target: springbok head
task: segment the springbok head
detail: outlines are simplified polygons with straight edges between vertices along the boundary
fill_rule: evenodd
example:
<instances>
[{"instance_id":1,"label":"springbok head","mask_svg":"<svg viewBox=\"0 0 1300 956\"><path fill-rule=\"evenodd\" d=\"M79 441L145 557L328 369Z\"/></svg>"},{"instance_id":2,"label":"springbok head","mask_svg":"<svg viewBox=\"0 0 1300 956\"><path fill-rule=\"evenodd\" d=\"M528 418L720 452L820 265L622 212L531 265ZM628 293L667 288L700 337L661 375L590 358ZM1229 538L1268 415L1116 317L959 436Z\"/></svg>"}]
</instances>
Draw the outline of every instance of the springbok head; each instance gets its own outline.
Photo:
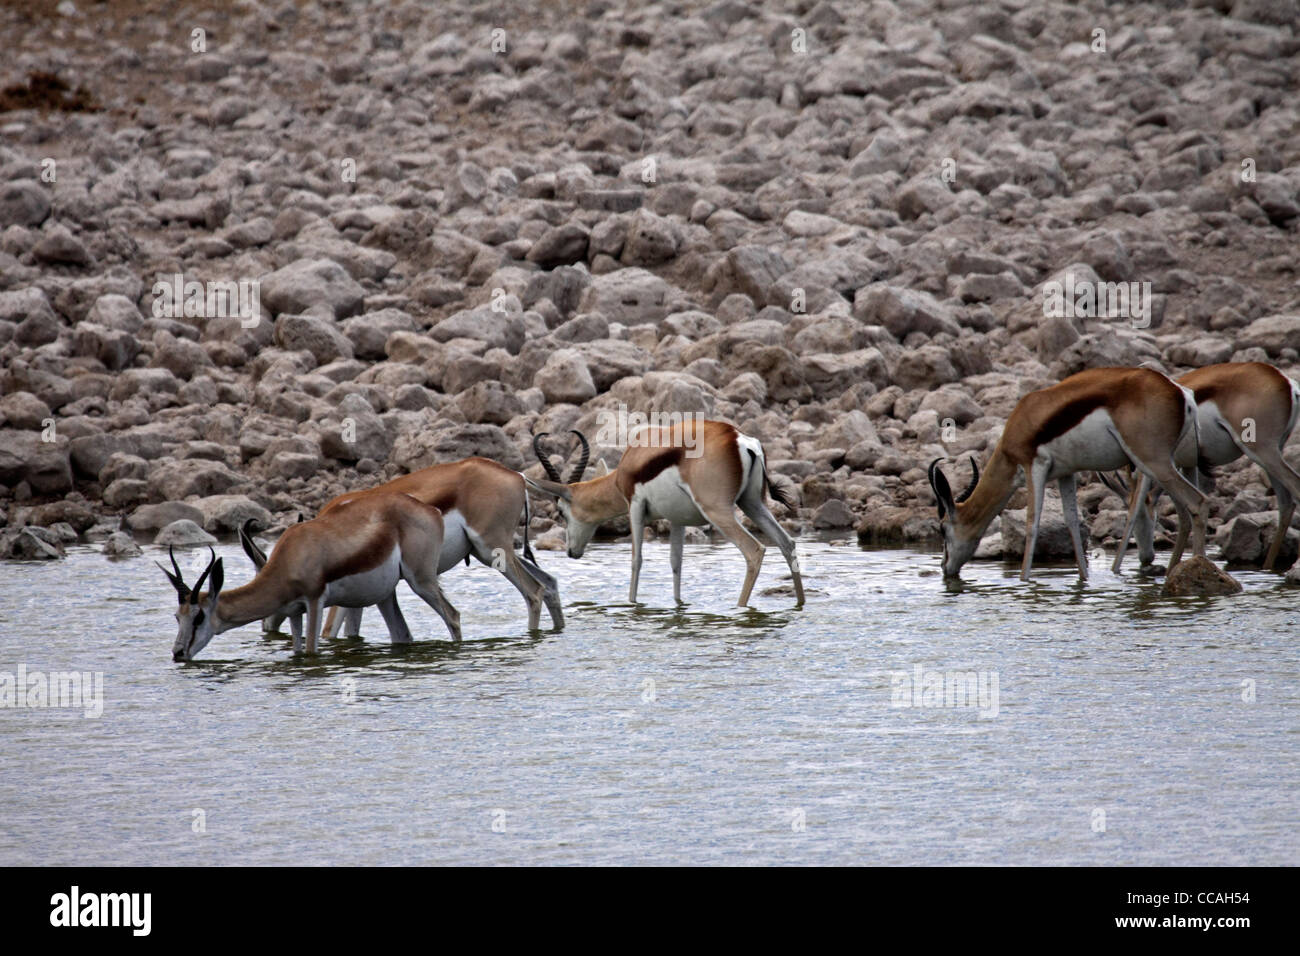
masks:
<instances>
[{"instance_id":1,"label":"springbok head","mask_svg":"<svg viewBox=\"0 0 1300 956\"><path fill-rule=\"evenodd\" d=\"M570 487L583 479L590 457L590 446L584 435L576 430L570 430L581 446L581 454L566 481L541 448L541 440L550 433L544 432L533 435L533 449L549 480L529 480L530 484L538 490L555 498L557 508L565 519L567 552L569 557L578 558L582 556L603 516L598 516L585 510L581 496L576 499Z\"/></svg>"},{"instance_id":2,"label":"springbok head","mask_svg":"<svg viewBox=\"0 0 1300 956\"><path fill-rule=\"evenodd\" d=\"M160 564L158 565L174 588L177 594L179 605L176 617L178 624L178 633L172 651L174 661L189 661L207 645L215 634L215 606L224 581L223 560L215 556L215 552L210 548L212 558L200 577L192 588L186 586L172 549L168 548L173 571L169 571ZM211 573L211 585L208 594L201 593L202 586Z\"/></svg>"},{"instance_id":3,"label":"springbok head","mask_svg":"<svg viewBox=\"0 0 1300 956\"><path fill-rule=\"evenodd\" d=\"M959 574L961 568L975 553L984 529L973 522L962 522L958 508L971 496L979 482L979 468L973 456L969 459L974 472L970 483L960 497L954 499L947 478L938 466L943 459L935 459L928 468L929 480L936 497L943 541L942 569L945 578L953 578Z\"/></svg>"}]
</instances>

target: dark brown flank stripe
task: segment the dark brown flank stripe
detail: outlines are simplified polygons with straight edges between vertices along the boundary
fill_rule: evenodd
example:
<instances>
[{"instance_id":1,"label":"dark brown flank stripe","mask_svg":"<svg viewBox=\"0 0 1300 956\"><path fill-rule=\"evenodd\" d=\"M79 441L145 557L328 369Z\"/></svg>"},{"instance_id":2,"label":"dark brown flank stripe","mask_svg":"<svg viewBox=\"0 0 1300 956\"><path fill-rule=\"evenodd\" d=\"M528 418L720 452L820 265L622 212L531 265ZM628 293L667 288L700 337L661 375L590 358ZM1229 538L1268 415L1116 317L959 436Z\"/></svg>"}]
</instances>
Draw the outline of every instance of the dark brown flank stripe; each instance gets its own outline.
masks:
<instances>
[{"instance_id":1,"label":"dark brown flank stripe","mask_svg":"<svg viewBox=\"0 0 1300 956\"><path fill-rule=\"evenodd\" d=\"M1232 369L1230 381L1225 381L1222 375L1204 383L1192 386L1195 397L1198 404L1217 400L1221 394L1249 391L1253 380L1258 381L1257 375L1262 374L1267 378L1268 386L1289 395L1289 381L1276 368L1266 363L1243 363L1240 367ZM1195 382L1198 377L1197 372L1206 371L1202 369L1189 374L1184 378L1190 378ZM1180 378L1180 384L1185 384Z\"/></svg>"},{"instance_id":2,"label":"dark brown flank stripe","mask_svg":"<svg viewBox=\"0 0 1300 956\"><path fill-rule=\"evenodd\" d=\"M1044 422L1032 439L1032 447L1040 447L1074 428L1090 413L1107 404L1106 396L1098 394L1081 397L1063 405L1049 418Z\"/></svg>"},{"instance_id":3,"label":"dark brown flank stripe","mask_svg":"<svg viewBox=\"0 0 1300 956\"><path fill-rule=\"evenodd\" d=\"M667 447L657 450L634 471L627 473L620 471L618 475L618 487L623 496L630 500L637 486L649 482L669 468L680 466L686 449L679 447Z\"/></svg>"},{"instance_id":4,"label":"dark brown flank stripe","mask_svg":"<svg viewBox=\"0 0 1300 956\"><path fill-rule=\"evenodd\" d=\"M323 568L322 584L375 569L389 556L399 542L395 529L402 516L391 513L397 509L390 505L385 516L394 519L380 524L371 522L364 547L350 551L342 561ZM346 522L346 512L354 509L355 502L346 502L331 513L333 517Z\"/></svg>"}]
</instances>

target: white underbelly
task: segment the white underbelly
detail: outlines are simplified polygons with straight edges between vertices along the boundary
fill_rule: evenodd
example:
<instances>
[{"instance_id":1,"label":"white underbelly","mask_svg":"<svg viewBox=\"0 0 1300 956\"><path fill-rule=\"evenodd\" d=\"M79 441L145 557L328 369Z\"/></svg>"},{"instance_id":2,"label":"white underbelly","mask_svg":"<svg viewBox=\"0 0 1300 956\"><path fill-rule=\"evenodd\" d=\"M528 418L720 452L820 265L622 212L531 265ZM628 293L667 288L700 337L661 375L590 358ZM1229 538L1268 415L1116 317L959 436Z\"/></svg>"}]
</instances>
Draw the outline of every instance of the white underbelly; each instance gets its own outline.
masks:
<instances>
[{"instance_id":1,"label":"white underbelly","mask_svg":"<svg viewBox=\"0 0 1300 956\"><path fill-rule=\"evenodd\" d=\"M653 479L638 486L634 493L634 502L644 502L648 520L665 519L674 524L688 526L700 526L710 523L702 513L689 489L682 480L676 466L666 469Z\"/></svg>"},{"instance_id":2,"label":"white underbelly","mask_svg":"<svg viewBox=\"0 0 1300 956\"><path fill-rule=\"evenodd\" d=\"M1241 451L1225 427L1232 427L1223 417L1215 403L1211 401L1198 406L1198 425L1201 456L1214 466L1223 465L1235 460L1241 456ZM1179 464L1183 465L1183 449L1180 447Z\"/></svg>"},{"instance_id":3,"label":"white underbelly","mask_svg":"<svg viewBox=\"0 0 1300 956\"><path fill-rule=\"evenodd\" d=\"M1050 458L1052 465L1048 476L1049 480L1086 470L1107 471L1119 469L1131 463L1129 457L1115 435L1116 429L1109 412L1104 409L1097 409L1086 416L1074 427L1039 448L1037 456Z\"/></svg>"},{"instance_id":4,"label":"white underbelly","mask_svg":"<svg viewBox=\"0 0 1300 956\"><path fill-rule=\"evenodd\" d=\"M438 569L440 574L447 571L463 560L471 551L468 528L460 511L452 510L443 514L444 532L443 544L440 552Z\"/></svg>"},{"instance_id":5,"label":"white underbelly","mask_svg":"<svg viewBox=\"0 0 1300 956\"><path fill-rule=\"evenodd\" d=\"M343 577L330 582L326 585L323 602L326 606L367 607L383 601L393 593L400 579L400 547L394 547L390 555L378 566L367 571Z\"/></svg>"}]
</instances>

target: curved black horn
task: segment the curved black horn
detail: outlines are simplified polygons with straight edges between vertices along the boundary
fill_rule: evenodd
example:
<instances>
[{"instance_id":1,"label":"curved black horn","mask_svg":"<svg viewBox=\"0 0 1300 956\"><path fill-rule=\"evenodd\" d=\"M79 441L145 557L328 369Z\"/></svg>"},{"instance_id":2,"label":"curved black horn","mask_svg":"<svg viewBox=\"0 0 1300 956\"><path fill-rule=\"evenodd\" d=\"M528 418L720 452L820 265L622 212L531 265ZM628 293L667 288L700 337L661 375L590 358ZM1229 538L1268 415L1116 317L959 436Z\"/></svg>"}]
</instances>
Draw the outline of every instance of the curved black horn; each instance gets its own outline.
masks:
<instances>
[{"instance_id":1,"label":"curved black horn","mask_svg":"<svg viewBox=\"0 0 1300 956\"><path fill-rule=\"evenodd\" d=\"M159 563L155 562L160 569L162 570L177 593L178 599L183 602L189 597L189 590L181 577L179 568L175 560L173 551L169 547L169 552L175 573L169 571Z\"/></svg>"},{"instance_id":2,"label":"curved black horn","mask_svg":"<svg viewBox=\"0 0 1300 956\"><path fill-rule=\"evenodd\" d=\"M215 551L211 547L209 548L211 556L209 564L195 584L191 592L190 599L190 604L196 604L199 598L202 586L212 569L216 561Z\"/></svg>"},{"instance_id":3,"label":"curved black horn","mask_svg":"<svg viewBox=\"0 0 1300 956\"><path fill-rule=\"evenodd\" d=\"M939 517L943 518L946 512L955 510L950 486L943 472L937 467L942 458L933 460L929 467L929 479L938 503Z\"/></svg>"},{"instance_id":4,"label":"curved black horn","mask_svg":"<svg viewBox=\"0 0 1300 956\"><path fill-rule=\"evenodd\" d=\"M968 486L956 500L959 503L966 501L971 495L977 486L979 481L979 469L973 454L970 459L973 471L973 476Z\"/></svg>"},{"instance_id":5,"label":"curved black horn","mask_svg":"<svg viewBox=\"0 0 1300 956\"><path fill-rule=\"evenodd\" d=\"M582 480L590 458L590 447L588 441L582 433L576 430L570 430L577 438L582 447L582 452L578 462L571 473L567 483L571 484Z\"/></svg>"},{"instance_id":6,"label":"curved black horn","mask_svg":"<svg viewBox=\"0 0 1300 956\"><path fill-rule=\"evenodd\" d=\"M542 438L549 434L548 432L533 434L533 448L536 456L543 467L548 478L553 481L563 483L562 477L549 458L540 447L540 442Z\"/></svg>"}]
</instances>

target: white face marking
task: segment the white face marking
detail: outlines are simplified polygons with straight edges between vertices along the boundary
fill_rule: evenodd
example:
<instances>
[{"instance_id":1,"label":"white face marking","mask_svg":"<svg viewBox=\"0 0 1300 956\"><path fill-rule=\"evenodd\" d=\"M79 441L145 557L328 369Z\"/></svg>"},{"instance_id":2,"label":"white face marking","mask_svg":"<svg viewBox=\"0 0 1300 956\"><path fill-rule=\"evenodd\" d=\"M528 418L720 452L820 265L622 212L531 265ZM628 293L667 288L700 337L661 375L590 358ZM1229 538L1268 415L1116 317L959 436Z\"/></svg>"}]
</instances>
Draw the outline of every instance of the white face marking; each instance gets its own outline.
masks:
<instances>
[{"instance_id":1,"label":"white face marking","mask_svg":"<svg viewBox=\"0 0 1300 956\"><path fill-rule=\"evenodd\" d=\"M210 599L205 595L197 605L191 605L179 610L176 616L178 623L178 635L173 646L173 660L192 660L211 640L215 634L215 623L210 612Z\"/></svg>"},{"instance_id":2,"label":"white face marking","mask_svg":"<svg viewBox=\"0 0 1300 956\"><path fill-rule=\"evenodd\" d=\"M598 525L583 522L574 517L571 504L563 499L556 499L557 509L565 519L566 527L566 541L567 555L571 558L581 558Z\"/></svg>"}]
</instances>

